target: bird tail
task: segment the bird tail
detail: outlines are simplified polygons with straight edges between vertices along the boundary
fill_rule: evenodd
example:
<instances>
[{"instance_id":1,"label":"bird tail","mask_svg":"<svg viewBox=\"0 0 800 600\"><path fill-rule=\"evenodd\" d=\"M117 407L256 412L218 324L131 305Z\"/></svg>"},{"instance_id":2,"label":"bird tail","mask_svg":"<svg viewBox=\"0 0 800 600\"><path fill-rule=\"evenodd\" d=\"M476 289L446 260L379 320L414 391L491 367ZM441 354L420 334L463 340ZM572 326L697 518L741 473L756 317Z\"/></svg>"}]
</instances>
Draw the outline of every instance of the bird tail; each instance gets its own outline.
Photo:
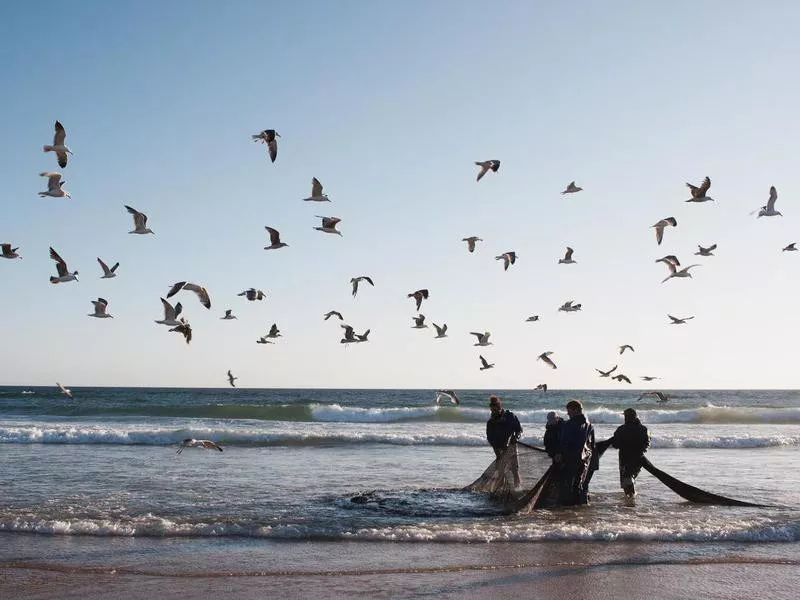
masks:
<instances>
[{"instance_id":1,"label":"bird tail","mask_svg":"<svg viewBox=\"0 0 800 600\"><path fill-rule=\"evenodd\" d=\"M48 145L44 145L43 148L43 152L55 151L54 150L56 149L52 146Z\"/></svg>"}]
</instances>

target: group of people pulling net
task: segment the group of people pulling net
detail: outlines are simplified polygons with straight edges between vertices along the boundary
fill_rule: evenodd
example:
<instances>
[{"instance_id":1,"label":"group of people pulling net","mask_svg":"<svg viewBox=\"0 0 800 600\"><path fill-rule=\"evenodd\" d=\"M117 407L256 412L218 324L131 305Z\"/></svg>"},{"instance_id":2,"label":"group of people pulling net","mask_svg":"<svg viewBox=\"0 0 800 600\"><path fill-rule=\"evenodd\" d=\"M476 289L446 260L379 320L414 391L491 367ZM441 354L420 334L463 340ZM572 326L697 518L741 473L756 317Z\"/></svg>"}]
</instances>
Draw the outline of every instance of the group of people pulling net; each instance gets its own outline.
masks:
<instances>
[{"instance_id":1,"label":"group of people pulling net","mask_svg":"<svg viewBox=\"0 0 800 600\"><path fill-rule=\"evenodd\" d=\"M589 504L589 485L605 451L610 447L618 449L620 485L627 497L631 498L636 494L635 481L643 467L677 494L691 502L726 505L759 506L710 493L680 481L655 467L644 455L650 445L649 433L632 407L623 412L624 422L609 439L596 442L594 428L585 415L580 400L571 400L566 404L567 418L563 419L554 412L548 414L544 437L544 449L520 442L523 427L514 413L503 408L501 400L496 396L491 396L489 405L491 414L486 427L487 440L494 450L496 458L478 479L464 489L489 493L491 498L503 504L508 512L525 513L535 509Z\"/></svg>"}]
</instances>

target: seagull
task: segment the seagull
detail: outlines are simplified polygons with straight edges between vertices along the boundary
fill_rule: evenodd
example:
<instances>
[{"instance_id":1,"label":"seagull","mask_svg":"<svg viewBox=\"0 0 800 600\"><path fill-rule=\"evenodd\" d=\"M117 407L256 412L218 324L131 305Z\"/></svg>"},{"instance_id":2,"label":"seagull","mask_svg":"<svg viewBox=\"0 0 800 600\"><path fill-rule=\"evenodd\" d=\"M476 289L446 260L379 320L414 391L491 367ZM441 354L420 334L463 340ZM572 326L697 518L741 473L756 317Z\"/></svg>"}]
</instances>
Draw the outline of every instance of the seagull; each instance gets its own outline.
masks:
<instances>
[{"instance_id":1,"label":"seagull","mask_svg":"<svg viewBox=\"0 0 800 600\"><path fill-rule=\"evenodd\" d=\"M557 369L556 364L548 357L554 353L551 351L546 351L539 355L536 359L542 361L553 369Z\"/></svg>"},{"instance_id":2,"label":"seagull","mask_svg":"<svg viewBox=\"0 0 800 600\"><path fill-rule=\"evenodd\" d=\"M169 332L177 332L183 335L185 339L187 344L189 344L192 338L192 329L188 321L181 317L179 325L170 329Z\"/></svg>"},{"instance_id":3,"label":"seagull","mask_svg":"<svg viewBox=\"0 0 800 600\"><path fill-rule=\"evenodd\" d=\"M604 377L605 378L610 377L611 373L612 373L617 369L617 365L616 364L613 368L607 371L603 371L599 369L595 369L600 375L600 377Z\"/></svg>"},{"instance_id":4,"label":"seagull","mask_svg":"<svg viewBox=\"0 0 800 600\"><path fill-rule=\"evenodd\" d=\"M514 264L517 258L516 252L511 251L503 253L502 255L494 257L497 260L504 260L504 270L508 270L509 264Z\"/></svg>"},{"instance_id":5,"label":"seagull","mask_svg":"<svg viewBox=\"0 0 800 600\"><path fill-rule=\"evenodd\" d=\"M232 375L231 369L227 371L227 376L229 383L231 387L236 387L234 381L239 378Z\"/></svg>"},{"instance_id":6,"label":"seagull","mask_svg":"<svg viewBox=\"0 0 800 600\"><path fill-rule=\"evenodd\" d=\"M470 236L461 240L467 242L469 252L472 253L474 252L477 241L483 241L482 239L476 236Z\"/></svg>"},{"instance_id":7,"label":"seagull","mask_svg":"<svg viewBox=\"0 0 800 600\"><path fill-rule=\"evenodd\" d=\"M479 358L482 364L482 365L479 370L484 370L493 368L495 365L495 363L488 363L485 358L481 355L479 355Z\"/></svg>"},{"instance_id":8,"label":"seagull","mask_svg":"<svg viewBox=\"0 0 800 600\"><path fill-rule=\"evenodd\" d=\"M358 285L360 281L365 281L374 287L374 284L371 278L367 276L361 276L357 277L351 278L350 282L352 286L352 294L354 298L357 293L358 289Z\"/></svg>"},{"instance_id":9,"label":"seagull","mask_svg":"<svg viewBox=\"0 0 800 600\"><path fill-rule=\"evenodd\" d=\"M288 246L288 244L281 242L280 237L279 231L269 226L265 226L265 228L268 232L270 237L270 245L263 249L267 250L277 249Z\"/></svg>"},{"instance_id":10,"label":"seagull","mask_svg":"<svg viewBox=\"0 0 800 600\"><path fill-rule=\"evenodd\" d=\"M558 310L565 312L575 312L581 310L582 304L579 303L574 305L572 300L571 300L564 303Z\"/></svg>"},{"instance_id":11,"label":"seagull","mask_svg":"<svg viewBox=\"0 0 800 600\"><path fill-rule=\"evenodd\" d=\"M793 242L788 245L782 249L782 252L789 251L796 251L799 249L797 248L796 247L796 242ZM11 246L9 245L4 245L4 252L6 246ZM12 257L7 257L10 258Z\"/></svg>"},{"instance_id":12,"label":"seagull","mask_svg":"<svg viewBox=\"0 0 800 600\"><path fill-rule=\"evenodd\" d=\"M223 448L214 442L209 440L200 440L191 438L187 438L182 441L177 452L178 454L182 453L183 449L189 447L201 447L207 449L213 449L218 451L223 452Z\"/></svg>"},{"instance_id":13,"label":"seagull","mask_svg":"<svg viewBox=\"0 0 800 600\"><path fill-rule=\"evenodd\" d=\"M280 333L280 331L275 323L273 323L269 331L265 337L269 339L274 339L278 337L282 337Z\"/></svg>"},{"instance_id":14,"label":"seagull","mask_svg":"<svg viewBox=\"0 0 800 600\"><path fill-rule=\"evenodd\" d=\"M254 289L255 288L250 288L244 291L237 294L237 296L245 296L248 301L262 300L267 295L263 291Z\"/></svg>"},{"instance_id":15,"label":"seagull","mask_svg":"<svg viewBox=\"0 0 800 600\"><path fill-rule=\"evenodd\" d=\"M483 177L490 169L494 172L497 172L500 166L500 160L486 160L488 161L476 162L475 161L475 165L481 167L481 169L477 177L477 181L480 181Z\"/></svg>"},{"instance_id":16,"label":"seagull","mask_svg":"<svg viewBox=\"0 0 800 600\"><path fill-rule=\"evenodd\" d=\"M337 311L331 311L327 312L324 316L324 320L326 320L326 321L333 316L337 316L340 320L343 320L343 317L341 313Z\"/></svg>"},{"instance_id":17,"label":"seagull","mask_svg":"<svg viewBox=\"0 0 800 600\"><path fill-rule=\"evenodd\" d=\"M230 320L237 319L237 317L236 316L232 314L232 309L227 309L224 316L219 319L224 320Z\"/></svg>"},{"instance_id":18,"label":"seagull","mask_svg":"<svg viewBox=\"0 0 800 600\"><path fill-rule=\"evenodd\" d=\"M658 245L660 245L662 241L665 227L670 226L677 227L677 220L673 217L668 217L661 220L654 225L653 226L656 232L656 237Z\"/></svg>"},{"instance_id":19,"label":"seagull","mask_svg":"<svg viewBox=\"0 0 800 600\"><path fill-rule=\"evenodd\" d=\"M54 284L71 281L73 280L77 281L78 270L71 273L69 273L65 262L51 246L50 249L50 257L55 261L58 275L57 277L50 276L50 282Z\"/></svg>"},{"instance_id":20,"label":"seagull","mask_svg":"<svg viewBox=\"0 0 800 600\"><path fill-rule=\"evenodd\" d=\"M272 163L274 163L277 157L277 137L281 137L280 134L273 129L267 129L260 132L259 134L250 136L254 142L260 141L267 144L269 155Z\"/></svg>"},{"instance_id":21,"label":"seagull","mask_svg":"<svg viewBox=\"0 0 800 600\"><path fill-rule=\"evenodd\" d=\"M657 403L665 403L670 400L670 396L659 391L649 391L641 394L637 400L637 402L648 396L657 396Z\"/></svg>"},{"instance_id":22,"label":"seagull","mask_svg":"<svg viewBox=\"0 0 800 600\"><path fill-rule=\"evenodd\" d=\"M443 397L449 399L452 404L456 405L460 405L460 400L457 395L453 390L437 390L436 395L436 403L438 404Z\"/></svg>"},{"instance_id":23,"label":"seagull","mask_svg":"<svg viewBox=\"0 0 800 600\"><path fill-rule=\"evenodd\" d=\"M259 344L273 344L273 342L268 340L266 336L263 336L259 338L256 343Z\"/></svg>"},{"instance_id":24,"label":"seagull","mask_svg":"<svg viewBox=\"0 0 800 600\"><path fill-rule=\"evenodd\" d=\"M771 185L770 191L770 195L767 204L761 208L758 212L757 218L764 216L783 216L780 212L776 211L774 207L777 199L777 191L775 187Z\"/></svg>"},{"instance_id":25,"label":"seagull","mask_svg":"<svg viewBox=\"0 0 800 600\"><path fill-rule=\"evenodd\" d=\"M94 313L91 313L87 316L93 317L102 318L113 318L113 316L107 313L108 301L102 298L98 297L96 301L95 300L91 301L94 306Z\"/></svg>"},{"instance_id":26,"label":"seagull","mask_svg":"<svg viewBox=\"0 0 800 600\"><path fill-rule=\"evenodd\" d=\"M7 259L11 259L18 258L22 259L22 256L15 252L20 248L16 247L12 248L10 243L3 243L0 247L0 256Z\"/></svg>"},{"instance_id":27,"label":"seagull","mask_svg":"<svg viewBox=\"0 0 800 600\"><path fill-rule=\"evenodd\" d=\"M687 182L686 184L691 191L692 198L685 201L687 202L700 202L713 201L714 199L706 195L711 185L711 181L709 177L705 177L702 183L699 187L693 185Z\"/></svg>"},{"instance_id":28,"label":"seagull","mask_svg":"<svg viewBox=\"0 0 800 600\"><path fill-rule=\"evenodd\" d=\"M71 195L62 187L65 182L61 178L61 173L57 172L41 172L40 176L48 178L48 189L44 192L39 192L39 196L43 197L47 196L52 197L64 197L71 198Z\"/></svg>"},{"instance_id":29,"label":"seagull","mask_svg":"<svg viewBox=\"0 0 800 600\"><path fill-rule=\"evenodd\" d=\"M342 324L341 327L345 329L344 338L340 339L340 343L346 344L353 343L359 343L368 341L367 337L369 336L370 330L366 330L364 334L355 334L354 330L351 325Z\"/></svg>"},{"instance_id":30,"label":"seagull","mask_svg":"<svg viewBox=\"0 0 800 600\"><path fill-rule=\"evenodd\" d=\"M611 378L619 382L626 382L631 385L631 382L629 378L623 374L619 374Z\"/></svg>"},{"instance_id":31,"label":"seagull","mask_svg":"<svg viewBox=\"0 0 800 600\"><path fill-rule=\"evenodd\" d=\"M437 333L435 337L435 339L437 339L447 337L446 330L447 332L447 324L443 324L441 327L433 322L434 329L435 328Z\"/></svg>"},{"instance_id":32,"label":"seagull","mask_svg":"<svg viewBox=\"0 0 800 600\"><path fill-rule=\"evenodd\" d=\"M689 270L694 267L702 265L697 264L693 264L685 267L683 269L677 270L677 267L672 262L666 262L667 265L671 273L663 280L662 279L662 284L668 280L672 278L691 278L692 276Z\"/></svg>"},{"instance_id":33,"label":"seagull","mask_svg":"<svg viewBox=\"0 0 800 600\"><path fill-rule=\"evenodd\" d=\"M579 192L583 190L583 188L576 186L575 181L571 181L568 185L565 190L561 192L562 195L570 193L575 193Z\"/></svg>"},{"instance_id":34,"label":"seagull","mask_svg":"<svg viewBox=\"0 0 800 600\"><path fill-rule=\"evenodd\" d=\"M558 264L576 264L576 261L573 260L572 257L574 251L571 247L567 247L564 259L559 259Z\"/></svg>"},{"instance_id":35,"label":"seagull","mask_svg":"<svg viewBox=\"0 0 800 600\"><path fill-rule=\"evenodd\" d=\"M327 217L316 215L315 216L322 219L322 227L314 227L315 230L318 230L326 233L342 235L340 231L336 229L336 225L342 220L337 217Z\"/></svg>"},{"instance_id":36,"label":"seagull","mask_svg":"<svg viewBox=\"0 0 800 600\"><path fill-rule=\"evenodd\" d=\"M416 310L419 312L421 305L423 299L428 299L429 295L429 291L426 289L421 289L407 295L408 298L414 298L416 302Z\"/></svg>"},{"instance_id":37,"label":"seagull","mask_svg":"<svg viewBox=\"0 0 800 600\"><path fill-rule=\"evenodd\" d=\"M470 332L471 335L475 335L478 341L472 345L477 346L484 346L493 345L493 343L488 341L491 333L487 331L483 333L475 332Z\"/></svg>"},{"instance_id":38,"label":"seagull","mask_svg":"<svg viewBox=\"0 0 800 600\"><path fill-rule=\"evenodd\" d=\"M146 227L147 219L146 215L127 205L124 205L128 212L133 215L135 229L128 233L135 234L145 234L149 233L154 234L152 230Z\"/></svg>"},{"instance_id":39,"label":"seagull","mask_svg":"<svg viewBox=\"0 0 800 600\"><path fill-rule=\"evenodd\" d=\"M657 377L655 376L641 376L641 379L645 381L652 381L660 378Z\"/></svg>"},{"instance_id":40,"label":"seagull","mask_svg":"<svg viewBox=\"0 0 800 600\"><path fill-rule=\"evenodd\" d=\"M412 327L412 328L416 328L420 329L429 327L424 323L426 317L422 314L417 315L419 316L413 317L412 316L412 320L416 323Z\"/></svg>"},{"instance_id":41,"label":"seagull","mask_svg":"<svg viewBox=\"0 0 800 600\"><path fill-rule=\"evenodd\" d=\"M700 245L698 245L698 252L695 253L695 255L704 256L714 256L713 251L717 248L717 244L714 244L709 247L703 247Z\"/></svg>"},{"instance_id":42,"label":"seagull","mask_svg":"<svg viewBox=\"0 0 800 600\"><path fill-rule=\"evenodd\" d=\"M176 294L179 290L185 290L194 292L197 296L202 305L209 309L211 308L211 303L209 295L206 288L193 283L184 282L182 281L174 284L171 288L166 297L169 298Z\"/></svg>"},{"instance_id":43,"label":"seagull","mask_svg":"<svg viewBox=\"0 0 800 600\"><path fill-rule=\"evenodd\" d=\"M655 262L663 262L668 264L672 264L676 266L680 266L680 261L676 256L672 255L667 255L659 259L656 259Z\"/></svg>"},{"instance_id":44,"label":"seagull","mask_svg":"<svg viewBox=\"0 0 800 600\"><path fill-rule=\"evenodd\" d=\"M525 322L535 322L539 320L539 316L537 315L533 315L529 317L528 317Z\"/></svg>"},{"instance_id":45,"label":"seagull","mask_svg":"<svg viewBox=\"0 0 800 600\"><path fill-rule=\"evenodd\" d=\"M633 352L635 352L634 348L630 345L628 344L624 344L626 345L621 345L619 348L619 354L622 355L626 349L628 349Z\"/></svg>"},{"instance_id":46,"label":"seagull","mask_svg":"<svg viewBox=\"0 0 800 600\"><path fill-rule=\"evenodd\" d=\"M111 278L116 277L115 271L119 266L119 262L115 263L113 267L109 268L107 264L98 257L97 260L101 267L104 273L100 278Z\"/></svg>"},{"instance_id":47,"label":"seagull","mask_svg":"<svg viewBox=\"0 0 800 600\"><path fill-rule=\"evenodd\" d=\"M62 393L66 396L73 399L73 395L71 390L66 388L61 384L58 381L56 384Z\"/></svg>"},{"instance_id":48,"label":"seagull","mask_svg":"<svg viewBox=\"0 0 800 600\"><path fill-rule=\"evenodd\" d=\"M160 298L164 311L164 318L161 320L156 320L155 323L171 326L177 326L181 324L176 318L181 314L182 306L179 301L174 307L164 298Z\"/></svg>"},{"instance_id":49,"label":"seagull","mask_svg":"<svg viewBox=\"0 0 800 600\"><path fill-rule=\"evenodd\" d=\"M330 202L328 196L322 192L323 187L319 180L315 176L312 179L312 187L311 196L304 199L304 201Z\"/></svg>"},{"instance_id":50,"label":"seagull","mask_svg":"<svg viewBox=\"0 0 800 600\"><path fill-rule=\"evenodd\" d=\"M535 391L539 391L547 392L548 388L548 385L545 383L541 383L536 386Z\"/></svg>"},{"instance_id":51,"label":"seagull","mask_svg":"<svg viewBox=\"0 0 800 600\"><path fill-rule=\"evenodd\" d=\"M670 318L671 322L670 324L678 325L679 324L684 324L687 323L685 322L694 318L694 316L692 316L684 318L678 318L668 314L667 316Z\"/></svg>"},{"instance_id":52,"label":"seagull","mask_svg":"<svg viewBox=\"0 0 800 600\"><path fill-rule=\"evenodd\" d=\"M65 145L66 133L64 127L59 121L55 121L55 131L53 145L43 145L43 152L55 152L58 160L58 164L61 168L65 168L67 165L67 155L74 153Z\"/></svg>"}]
</instances>

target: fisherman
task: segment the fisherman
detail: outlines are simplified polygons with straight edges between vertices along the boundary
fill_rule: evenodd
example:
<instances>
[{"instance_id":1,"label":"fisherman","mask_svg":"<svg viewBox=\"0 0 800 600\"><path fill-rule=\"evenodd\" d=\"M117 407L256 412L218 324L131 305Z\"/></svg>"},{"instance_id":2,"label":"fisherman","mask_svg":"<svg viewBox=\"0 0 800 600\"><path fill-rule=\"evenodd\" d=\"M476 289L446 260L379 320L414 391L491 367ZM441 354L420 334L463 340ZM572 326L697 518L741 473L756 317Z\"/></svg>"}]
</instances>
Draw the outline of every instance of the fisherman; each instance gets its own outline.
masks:
<instances>
[{"instance_id":1,"label":"fisherman","mask_svg":"<svg viewBox=\"0 0 800 600\"><path fill-rule=\"evenodd\" d=\"M577 400L570 400L565 407L569 418L563 425L557 451L553 458L555 463L559 464L560 496L560 505L588 504L588 490L587 477L590 471L595 444L595 436L593 427L584 415L582 403Z\"/></svg>"},{"instance_id":2,"label":"fisherman","mask_svg":"<svg viewBox=\"0 0 800 600\"><path fill-rule=\"evenodd\" d=\"M620 484L627 497L631 498L636 495L635 486L635 480L641 470L643 457L650 445L650 439L647 428L641 423L634 408L628 408L623 412L624 424L617 428L611 440L611 445L619 450L619 462Z\"/></svg>"},{"instance_id":3,"label":"fisherman","mask_svg":"<svg viewBox=\"0 0 800 600\"><path fill-rule=\"evenodd\" d=\"M544 442L545 449L548 455L552 459L558 451L562 427L563 427L564 421L555 411L552 411L547 414L547 422L545 427Z\"/></svg>"},{"instance_id":4,"label":"fisherman","mask_svg":"<svg viewBox=\"0 0 800 600\"><path fill-rule=\"evenodd\" d=\"M516 443L522 434L522 426L514 413L503 408L500 398L493 394L489 399L489 406L491 413L486 425L486 436L487 440L494 450L497 459L499 460L508 449L512 442ZM511 466L513 471L515 487L520 485L518 461L514 460Z\"/></svg>"}]
</instances>

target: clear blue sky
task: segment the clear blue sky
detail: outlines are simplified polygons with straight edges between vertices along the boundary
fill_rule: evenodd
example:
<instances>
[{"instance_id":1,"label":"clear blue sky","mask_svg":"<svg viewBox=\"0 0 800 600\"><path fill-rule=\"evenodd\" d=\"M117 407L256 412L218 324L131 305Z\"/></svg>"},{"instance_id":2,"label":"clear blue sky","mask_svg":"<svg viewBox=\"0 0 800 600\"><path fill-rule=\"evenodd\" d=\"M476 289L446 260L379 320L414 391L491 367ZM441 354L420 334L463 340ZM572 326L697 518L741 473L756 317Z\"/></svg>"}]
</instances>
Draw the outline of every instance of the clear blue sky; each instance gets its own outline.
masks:
<instances>
[{"instance_id":1,"label":"clear blue sky","mask_svg":"<svg viewBox=\"0 0 800 600\"><path fill-rule=\"evenodd\" d=\"M781 253L782 246L800 239L800 177L797 172L799 7L787 2L568 2L250 2L17 3L0 6L3 195L0 240L20 247L23 261L1 261L0 384L223 386L229 367L247 387L532 387L544 381L554 388L619 387L593 370L617 365L640 387L639 375L660 375L657 387L796 387L800 253ZM214 303L208 312L187 291L178 295L196 334L191 346L153 321L161 317L160 297L179 279L206 285ZM73 199L37 198L46 183L37 173L57 169L54 155L42 153L57 118L65 125L74 155L63 173ZM434 341L432 330L411 330L414 307L405 294L427 286L432 294L421 310L432 321L449 324L449 338ZM668 253L699 264L694 279L659 283L668 271L653 260ZM344 350L338 324L321 318L334 308L358 331L371 328L370 342ZM50 244L79 272L80 281L51 286ZM271 127L283 134L274 166L249 135ZM715 203L687 204L686 181L698 183L708 174ZM147 213L156 236L135 236L124 203ZM770 184L778 187L780 217L757 219L749 213L766 203ZM341 217L342 238L316 232L315 213ZM304 203L313 176L320 178L332 204ZM265 224L277 227L290 247L266 253ZM476 184L474 160L501 159L501 169ZM89 319L92 298L107 297L114 320ZM657 247L651 225L668 215L679 220ZM101 280L97 258L121 263L116 280ZM272 346L254 343L275 321L285 336ZM251 286L267 291L268 300L250 304L235 294ZM509 249L519 252L519 261L505 273L494 257ZM469 331L492 331L493 347L475 349ZM376 281L351 298L349 279L368 274ZM716 258L693 257L698 245L719 244ZM560 368L553 372L534 358L549 349ZM471 256L460 239L470 234L485 240ZM685 326L668 326L667 314L697 316ZM580 314L556 312L569 299L584 304ZM568 244L575 249L576 265L557 265ZM566 197L559 192L573 179L586 191ZM497 368L479 372L479 349ZM233 308L238 321L219 321L225 308ZM617 347L633 344L637 352L618 357ZM522 322L537 313L540 323Z\"/></svg>"}]
</instances>

